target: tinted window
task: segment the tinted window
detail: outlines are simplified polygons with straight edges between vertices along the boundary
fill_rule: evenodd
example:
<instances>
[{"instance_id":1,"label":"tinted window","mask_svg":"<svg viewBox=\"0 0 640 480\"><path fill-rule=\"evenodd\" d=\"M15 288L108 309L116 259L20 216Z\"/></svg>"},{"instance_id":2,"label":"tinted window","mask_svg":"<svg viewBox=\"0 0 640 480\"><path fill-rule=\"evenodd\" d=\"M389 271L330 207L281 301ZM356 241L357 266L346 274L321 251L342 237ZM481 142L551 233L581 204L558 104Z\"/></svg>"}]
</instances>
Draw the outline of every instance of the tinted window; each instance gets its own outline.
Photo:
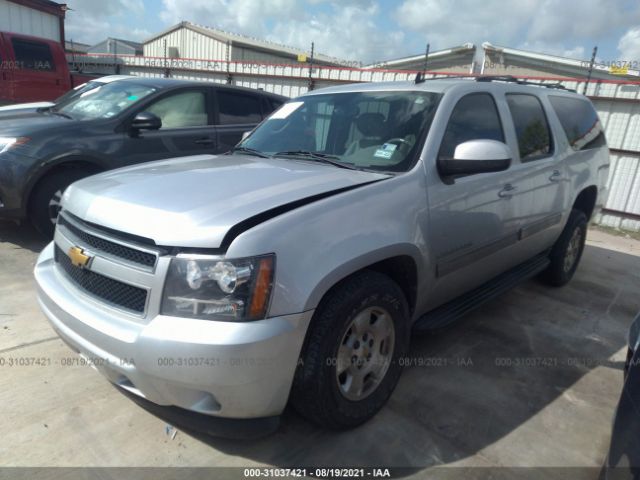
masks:
<instances>
[{"instance_id":1,"label":"tinted window","mask_svg":"<svg viewBox=\"0 0 640 480\"><path fill-rule=\"evenodd\" d=\"M549 96L550 103L556 113L565 132L570 145L575 151L579 150L593 148L597 148L606 144L604 132L596 112L591 103L585 100L573 98L556 96Z\"/></svg>"},{"instance_id":2,"label":"tinted window","mask_svg":"<svg viewBox=\"0 0 640 480\"><path fill-rule=\"evenodd\" d=\"M219 112L219 124L244 124L259 123L262 119L262 115L259 98L253 95L233 92L220 89L217 93Z\"/></svg>"},{"instance_id":3,"label":"tinted window","mask_svg":"<svg viewBox=\"0 0 640 480\"><path fill-rule=\"evenodd\" d=\"M439 159L449 159L453 158L456 146L469 140L488 139L504 142L504 136L497 108L491 95L486 93L468 94L459 100L452 113L446 128L439 154Z\"/></svg>"},{"instance_id":4,"label":"tinted window","mask_svg":"<svg viewBox=\"0 0 640 480\"><path fill-rule=\"evenodd\" d=\"M538 98L532 95L522 94L508 94L506 97L513 120L517 136L521 161L525 162L545 157L551 154L551 138L549 126L542 106Z\"/></svg>"},{"instance_id":5,"label":"tinted window","mask_svg":"<svg viewBox=\"0 0 640 480\"><path fill-rule=\"evenodd\" d=\"M208 125L208 117L206 109L206 104L205 93L200 91L189 91L170 95L159 100L145 110L158 116L162 121L162 129L204 126Z\"/></svg>"},{"instance_id":6,"label":"tinted window","mask_svg":"<svg viewBox=\"0 0 640 480\"><path fill-rule=\"evenodd\" d=\"M22 68L41 71L54 71L55 67L49 45L44 43L28 41L14 38L12 42L15 55L16 61Z\"/></svg>"}]
</instances>

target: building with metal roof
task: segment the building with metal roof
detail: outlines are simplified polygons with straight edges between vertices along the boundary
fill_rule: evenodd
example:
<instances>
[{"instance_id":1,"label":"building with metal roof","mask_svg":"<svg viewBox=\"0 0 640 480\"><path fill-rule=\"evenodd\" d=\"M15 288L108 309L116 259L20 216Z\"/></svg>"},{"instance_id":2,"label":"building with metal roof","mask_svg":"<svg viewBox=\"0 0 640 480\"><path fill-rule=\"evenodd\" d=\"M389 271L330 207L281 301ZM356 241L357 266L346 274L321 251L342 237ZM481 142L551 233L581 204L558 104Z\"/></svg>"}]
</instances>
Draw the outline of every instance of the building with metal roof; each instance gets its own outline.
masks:
<instances>
[{"instance_id":1,"label":"building with metal roof","mask_svg":"<svg viewBox=\"0 0 640 480\"><path fill-rule=\"evenodd\" d=\"M233 33L184 21L144 41L144 56L151 57L194 59L222 60L250 62L290 64L309 61L310 51ZM339 66L348 63L340 59L321 54L314 53L313 60L314 64Z\"/></svg>"},{"instance_id":2,"label":"building with metal roof","mask_svg":"<svg viewBox=\"0 0 640 480\"><path fill-rule=\"evenodd\" d=\"M77 42L70 40L65 41L65 50L67 53L80 54L86 54L91 46L88 44Z\"/></svg>"},{"instance_id":3,"label":"building with metal roof","mask_svg":"<svg viewBox=\"0 0 640 480\"><path fill-rule=\"evenodd\" d=\"M482 45L482 58L480 62L479 74L524 76L579 78L584 78L588 76L590 65L590 59L575 59L495 45L485 41ZM590 78L607 80L620 79L637 80L640 75L638 69L634 70L616 62L604 63L596 60Z\"/></svg>"},{"instance_id":4,"label":"building with metal roof","mask_svg":"<svg viewBox=\"0 0 640 480\"><path fill-rule=\"evenodd\" d=\"M466 43L462 45L446 49L430 52L427 58L427 70L434 72L466 74L470 74L474 72L475 65L474 60L476 53L476 46L472 43ZM425 53L421 54L384 61L366 66L365 68L376 68L392 70L409 70L414 71L423 70L425 66Z\"/></svg>"},{"instance_id":5,"label":"building with metal roof","mask_svg":"<svg viewBox=\"0 0 640 480\"><path fill-rule=\"evenodd\" d=\"M116 38L108 37L108 38L88 48L86 53L93 54L103 54L136 55L143 55L143 45L142 43Z\"/></svg>"}]
</instances>

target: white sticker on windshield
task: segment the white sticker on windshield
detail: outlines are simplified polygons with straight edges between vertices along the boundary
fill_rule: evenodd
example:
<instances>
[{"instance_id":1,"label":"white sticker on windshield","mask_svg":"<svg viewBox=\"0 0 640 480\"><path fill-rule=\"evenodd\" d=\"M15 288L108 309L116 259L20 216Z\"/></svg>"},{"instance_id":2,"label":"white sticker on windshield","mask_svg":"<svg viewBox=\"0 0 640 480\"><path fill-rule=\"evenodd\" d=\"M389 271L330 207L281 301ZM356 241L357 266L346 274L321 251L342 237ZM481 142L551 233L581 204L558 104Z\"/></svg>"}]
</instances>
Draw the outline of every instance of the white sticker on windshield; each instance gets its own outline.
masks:
<instances>
[{"instance_id":1,"label":"white sticker on windshield","mask_svg":"<svg viewBox=\"0 0 640 480\"><path fill-rule=\"evenodd\" d=\"M377 149L375 153L374 152L374 157L382 158L386 159L390 159L392 156L397 147L397 145L388 143L384 143L381 148Z\"/></svg>"},{"instance_id":2,"label":"white sticker on windshield","mask_svg":"<svg viewBox=\"0 0 640 480\"><path fill-rule=\"evenodd\" d=\"M271 116L270 119L284 119L286 118L303 104L303 102L291 102L284 105Z\"/></svg>"}]
</instances>

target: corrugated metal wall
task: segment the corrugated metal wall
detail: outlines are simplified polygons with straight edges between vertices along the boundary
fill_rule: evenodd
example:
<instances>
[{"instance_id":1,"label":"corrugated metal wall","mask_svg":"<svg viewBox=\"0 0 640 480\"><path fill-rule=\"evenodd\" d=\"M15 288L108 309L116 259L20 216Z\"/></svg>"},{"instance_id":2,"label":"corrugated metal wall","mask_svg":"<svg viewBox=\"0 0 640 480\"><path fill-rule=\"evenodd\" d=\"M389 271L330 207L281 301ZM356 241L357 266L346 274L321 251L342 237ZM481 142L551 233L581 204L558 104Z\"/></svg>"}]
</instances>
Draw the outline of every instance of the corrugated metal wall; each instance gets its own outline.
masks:
<instances>
[{"instance_id":1,"label":"corrugated metal wall","mask_svg":"<svg viewBox=\"0 0 640 480\"><path fill-rule=\"evenodd\" d=\"M636 231L640 229L640 83L592 81L587 91L595 106L605 127L608 142L611 149L612 162L609 179L609 197L605 212L596 219L600 224ZM296 97L308 91L310 82L308 65L298 64L289 66L252 63L225 62L201 60L197 61L175 61L167 63L161 60L138 57L120 57L120 72L143 76L164 76L165 66L170 68L172 78L178 78L226 83L230 75L233 84L267 91L291 97ZM315 89L343 83L381 81L399 81L410 80L415 77L415 72L327 67L315 67L311 76ZM85 57L89 63L82 65L85 71L97 70L106 73L114 73L113 58ZM582 92L584 83L580 81L564 81L564 86ZM547 83L557 83L557 79L551 79Z\"/></svg>"},{"instance_id":2,"label":"corrugated metal wall","mask_svg":"<svg viewBox=\"0 0 640 480\"><path fill-rule=\"evenodd\" d=\"M17 33L45 38L57 41L61 41L59 18L54 15L42 12L5 0L0 0L0 31L4 31Z\"/></svg>"}]
</instances>

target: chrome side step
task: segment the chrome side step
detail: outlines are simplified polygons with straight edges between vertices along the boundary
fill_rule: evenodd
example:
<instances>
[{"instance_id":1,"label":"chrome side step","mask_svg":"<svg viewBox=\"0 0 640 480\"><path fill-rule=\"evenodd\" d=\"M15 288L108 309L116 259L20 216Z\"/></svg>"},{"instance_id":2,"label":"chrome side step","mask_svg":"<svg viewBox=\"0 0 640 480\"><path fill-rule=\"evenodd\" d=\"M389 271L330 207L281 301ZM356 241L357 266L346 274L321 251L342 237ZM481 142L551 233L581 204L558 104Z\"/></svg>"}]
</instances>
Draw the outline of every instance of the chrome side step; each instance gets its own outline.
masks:
<instances>
[{"instance_id":1,"label":"chrome side step","mask_svg":"<svg viewBox=\"0 0 640 480\"><path fill-rule=\"evenodd\" d=\"M413 331L427 331L445 327L484 303L497 297L508 291L520 283L527 280L541 272L549 265L548 253L544 252L504 273L499 275L481 286L429 312L418 319L413 326Z\"/></svg>"}]
</instances>

